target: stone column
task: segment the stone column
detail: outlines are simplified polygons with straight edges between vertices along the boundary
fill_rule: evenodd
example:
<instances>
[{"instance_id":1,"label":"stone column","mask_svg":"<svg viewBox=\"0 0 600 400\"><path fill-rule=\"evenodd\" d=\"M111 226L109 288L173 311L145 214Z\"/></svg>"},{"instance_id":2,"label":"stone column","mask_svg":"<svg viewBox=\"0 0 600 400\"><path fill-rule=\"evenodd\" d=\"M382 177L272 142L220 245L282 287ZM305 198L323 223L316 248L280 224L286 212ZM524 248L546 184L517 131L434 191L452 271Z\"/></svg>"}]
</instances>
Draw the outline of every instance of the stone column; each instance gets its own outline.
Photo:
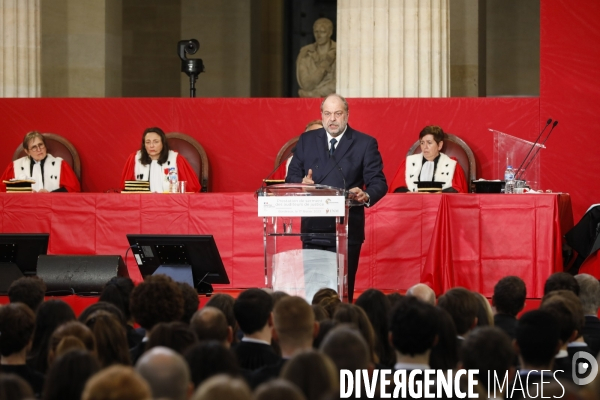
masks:
<instances>
[{"instance_id":1,"label":"stone column","mask_svg":"<svg viewBox=\"0 0 600 400\"><path fill-rule=\"evenodd\" d=\"M40 97L40 0L0 0L0 97Z\"/></svg>"},{"instance_id":2,"label":"stone column","mask_svg":"<svg viewBox=\"0 0 600 400\"><path fill-rule=\"evenodd\" d=\"M337 29L337 92L348 97L449 97L449 0L338 0Z\"/></svg>"}]
</instances>

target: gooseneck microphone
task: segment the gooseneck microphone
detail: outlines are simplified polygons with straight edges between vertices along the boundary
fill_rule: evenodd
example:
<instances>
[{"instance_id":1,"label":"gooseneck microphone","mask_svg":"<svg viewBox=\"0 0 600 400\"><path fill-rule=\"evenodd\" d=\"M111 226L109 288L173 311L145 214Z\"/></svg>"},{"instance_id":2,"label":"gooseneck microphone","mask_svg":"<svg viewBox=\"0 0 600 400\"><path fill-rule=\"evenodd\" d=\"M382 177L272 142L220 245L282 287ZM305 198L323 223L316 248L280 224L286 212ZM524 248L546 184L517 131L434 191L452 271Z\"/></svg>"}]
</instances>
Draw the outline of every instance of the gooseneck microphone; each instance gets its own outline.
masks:
<instances>
[{"instance_id":1,"label":"gooseneck microphone","mask_svg":"<svg viewBox=\"0 0 600 400\"><path fill-rule=\"evenodd\" d=\"M522 175L522 168L525 163L529 157L539 141L543 133L552 122L553 121L552 119L548 119L546 124L531 147L527 154L519 166L515 171L515 179L518 179L518 176Z\"/></svg>"},{"instance_id":2,"label":"gooseneck microphone","mask_svg":"<svg viewBox=\"0 0 600 400\"><path fill-rule=\"evenodd\" d=\"M529 166L535 159L540 150L541 150L541 146L539 146L534 153L527 164L526 165L523 170L523 172L526 171ZM543 146L546 142L554 129L558 124L558 120L554 121L553 125L549 132L541 144ZM515 173L515 178L519 178L518 177ZM521 175L522 177L522 172Z\"/></svg>"},{"instance_id":3,"label":"gooseneck microphone","mask_svg":"<svg viewBox=\"0 0 600 400\"><path fill-rule=\"evenodd\" d=\"M335 154L334 152L331 156L331 157L335 163L334 168L336 170L337 170L341 177L343 182L344 188L343 186L344 192L344 197L347 198L348 193L348 189L346 184L346 180L341 168L338 164L339 164L339 160L336 159Z\"/></svg>"},{"instance_id":4,"label":"gooseneck microphone","mask_svg":"<svg viewBox=\"0 0 600 400\"><path fill-rule=\"evenodd\" d=\"M296 148L297 147L293 147L291 150L291 155L281 160L279 164L263 179L263 186L265 186L266 182L279 168L283 163L287 162L287 161L290 157L294 155Z\"/></svg>"}]
</instances>

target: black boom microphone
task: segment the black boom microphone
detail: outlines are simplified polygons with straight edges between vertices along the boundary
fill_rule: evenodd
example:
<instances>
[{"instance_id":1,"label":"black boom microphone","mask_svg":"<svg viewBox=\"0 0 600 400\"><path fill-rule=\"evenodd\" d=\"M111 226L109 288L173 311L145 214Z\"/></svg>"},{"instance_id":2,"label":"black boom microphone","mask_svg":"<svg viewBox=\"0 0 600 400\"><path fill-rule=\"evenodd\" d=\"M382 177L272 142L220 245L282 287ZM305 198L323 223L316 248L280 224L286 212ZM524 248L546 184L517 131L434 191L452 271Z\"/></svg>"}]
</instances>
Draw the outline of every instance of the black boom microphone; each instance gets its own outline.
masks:
<instances>
[{"instance_id":1,"label":"black boom microphone","mask_svg":"<svg viewBox=\"0 0 600 400\"><path fill-rule=\"evenodd\" d=\"M279 164L263 179L263 186L264 186L267 180L278 170L281 165L285 162L295 153L296 147L294 147L291 149L290 156L287 157L281 160Z\"/></svg>"},{"instance_id":2,"label":"black boom microphone","mask_svg":"<svg viewBox=\"0 0 600 400\"><path fill-rule=\"evenodd\" d=\"M529 166L535 159L541 148L541 146L536 149L536 150L531 158L522 171L526 171ZM546 142L554 129L557 125L559 121L555 120L552 127L542 143L541 144L543 147ZM517 176L515 173L515 178L517 178Z\"/></svg>"},{"instance_id":3,"label":"black boom microphone","mask_svg":"<svg viewBox=\"0 0 600 400\"><path fill-rule=\"evenodd\" d=\"M525 158L522 161L517 170L515 170L515 179L518 179L519 173L521 172L520 176L521 174L522 176L522 168L525 163L535 147L539 141L543 133L546 129L552 122L552 119L548 119L546 124L531 147Z\"/></svg>"}]
</instances>

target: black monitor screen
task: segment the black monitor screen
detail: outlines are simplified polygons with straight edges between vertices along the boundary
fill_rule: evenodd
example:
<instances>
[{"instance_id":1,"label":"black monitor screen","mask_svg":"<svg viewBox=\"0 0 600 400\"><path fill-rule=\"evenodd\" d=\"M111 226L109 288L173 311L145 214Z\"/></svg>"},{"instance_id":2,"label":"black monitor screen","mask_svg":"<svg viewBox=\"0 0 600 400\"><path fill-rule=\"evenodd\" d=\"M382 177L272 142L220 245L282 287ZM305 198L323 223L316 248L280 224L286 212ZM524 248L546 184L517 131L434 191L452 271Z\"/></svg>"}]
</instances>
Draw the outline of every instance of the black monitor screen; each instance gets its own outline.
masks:
<instances>
[{"instance_id":1,"label":"black monitor screen","mask_svg":"<svg viewBox=\"0 0 600 400\"><path fill-rule=\"evenodd\" d=\"M23 275L28 276L36 275L38 256L47 254L49 235L48 233L32 233L12 234L2 233L0 236L0 264L13 264L17 265Z\"/></svg>"},{"instance_id":2,"label":"black monitor screen","mask_svg":"<svg viewBox=\"0 0 600 400\"><path fill-rule=\"evenodd\" d=\"M127 236L141 273L144 278L154 273L159 267L164 266L191 265L193 280L195 288L201 282L213 284L226 284L230 283L214 239L213 235L163 235L129 234Z\"/></svg>"}]
</instances>

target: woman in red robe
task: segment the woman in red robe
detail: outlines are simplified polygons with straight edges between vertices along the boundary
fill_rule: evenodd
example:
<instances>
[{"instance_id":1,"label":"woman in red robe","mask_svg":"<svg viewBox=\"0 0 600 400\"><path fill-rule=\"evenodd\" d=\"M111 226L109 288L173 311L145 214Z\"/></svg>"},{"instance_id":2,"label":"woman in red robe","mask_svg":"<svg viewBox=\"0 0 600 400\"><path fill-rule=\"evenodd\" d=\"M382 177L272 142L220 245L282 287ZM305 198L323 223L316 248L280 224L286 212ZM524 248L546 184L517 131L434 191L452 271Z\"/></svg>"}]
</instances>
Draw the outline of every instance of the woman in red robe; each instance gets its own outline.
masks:
<instances>
[{"instance_id":1,"label":"woman in red robe","mask_svg":"<svg viewBox=\"0 0 600 400\"><path fill-rule=\"evenodd\" d=\"M468 187L463 170L454 157L449 157L441 152L445 135L442 129L438 126L427 126L420 133L419 137L420 141L421 153L408 156L399 167L394 178L389 186L389 192L417 192L417 186L415 182L420 181L430 181L443 182L442 191L449 192L468 193Z\"/></svg>"},{"instance_id":2,"label":"woman in red robe","mask_svg":"<svg viewBox=\"0 0 600 400\"><path fill-rule=\"evenodd\" d=\"M186 192L200 192L201 186L197 176L185 158L176 152L169 149L167 140L164 132L160 128L154 127L145 130L142 139L141 149L130 155L125 165L122 176L122 184L124 189L125 181L138 180L150 182L150 190L153 192L164 193L169 191L169 183L168 178L170 169L174 167L178 181L186 181Z\"/></svg>"},{"instance_id":3,"label":"woman in red robe","mask_svg":"<svg viewBox=\"0 0 600 400\"><path fill-rule=\"evenodd\" d=\"M26 135L23 141L23 146L26 156L18 159L9 164L2 175L0 182L0 191L6 191L6 185L1 182L13 179L22 180L33 180L36 182L32 186L32 192L44 193L51 192L81 192L80 182L69 164L59 157L55 157L48 153L44 136L35 130Z\"/></svg>"}]
</instances>

